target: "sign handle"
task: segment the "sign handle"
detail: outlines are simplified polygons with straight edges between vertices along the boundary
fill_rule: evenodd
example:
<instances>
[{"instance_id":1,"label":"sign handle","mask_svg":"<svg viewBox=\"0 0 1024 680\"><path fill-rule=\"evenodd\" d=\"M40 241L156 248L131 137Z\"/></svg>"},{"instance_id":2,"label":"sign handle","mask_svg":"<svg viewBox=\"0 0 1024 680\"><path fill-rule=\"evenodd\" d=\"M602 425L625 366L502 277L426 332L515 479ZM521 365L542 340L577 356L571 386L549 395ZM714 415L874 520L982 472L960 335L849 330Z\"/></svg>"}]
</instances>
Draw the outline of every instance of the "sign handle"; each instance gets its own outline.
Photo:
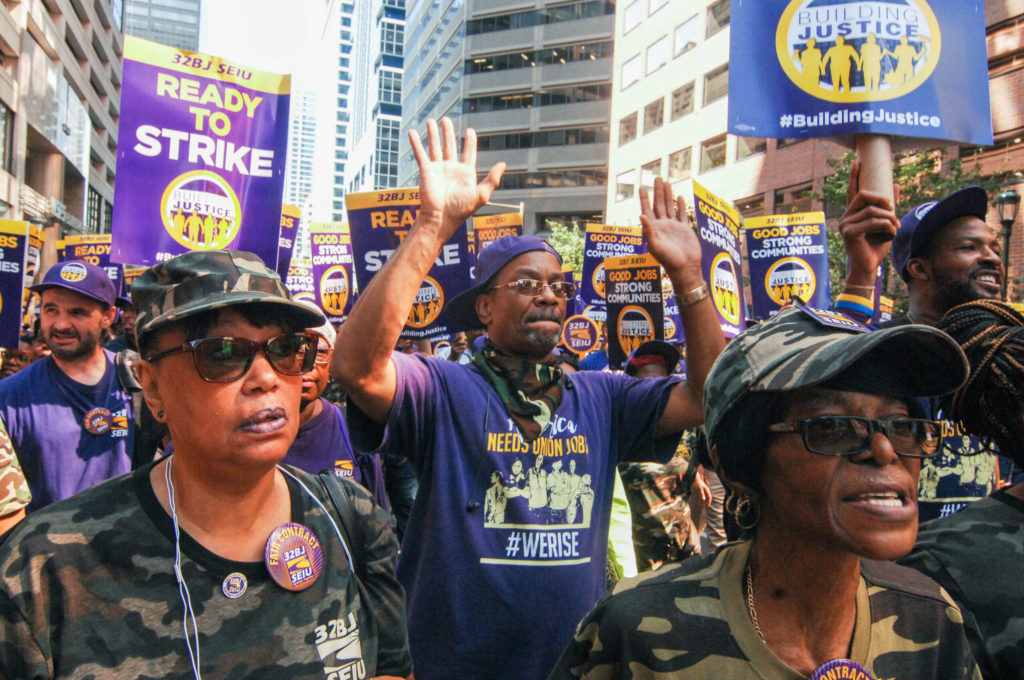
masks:
<instances>
[{"instance_id":1,"label":"sign handle","mask_svg":"<svg viewBox=\"0 0 1024 680\"><path fill-rule=\"evenodd\" d=\"M859 185L860 189L868 190L882 194L889 198L895 207L893 176L893 161L891 140L889 136L873 134L855 134L855 145L857 156L860 162ZM875 242L892 240L893 235L887 232L877 232L867 237Z\"/></svg>"}]
</instances>

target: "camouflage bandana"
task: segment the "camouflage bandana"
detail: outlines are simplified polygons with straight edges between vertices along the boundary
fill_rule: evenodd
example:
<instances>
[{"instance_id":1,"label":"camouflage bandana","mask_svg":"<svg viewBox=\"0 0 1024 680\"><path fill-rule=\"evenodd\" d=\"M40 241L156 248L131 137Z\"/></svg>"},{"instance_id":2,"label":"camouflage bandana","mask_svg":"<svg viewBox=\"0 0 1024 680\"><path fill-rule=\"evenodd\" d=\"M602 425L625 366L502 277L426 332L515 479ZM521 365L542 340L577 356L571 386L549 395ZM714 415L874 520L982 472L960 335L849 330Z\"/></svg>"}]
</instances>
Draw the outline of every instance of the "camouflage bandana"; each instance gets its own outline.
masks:
<instances>
[{"instance_id":1,"label":"camouflage bandana","mask_svg":"<svg viewBox=\"0 0 1024 680\"><path fill-rule=\"evenodd\" d=\"M502 353L487 337L482 350L473 354L473 362L498 393L509 415L516 424L525 441L531 442L537 439L547 426L553 413L561 403L563 386L563 372L555 366L555 358L550 356L539 363L514 358Z\"/></svg>"}]
</instances>

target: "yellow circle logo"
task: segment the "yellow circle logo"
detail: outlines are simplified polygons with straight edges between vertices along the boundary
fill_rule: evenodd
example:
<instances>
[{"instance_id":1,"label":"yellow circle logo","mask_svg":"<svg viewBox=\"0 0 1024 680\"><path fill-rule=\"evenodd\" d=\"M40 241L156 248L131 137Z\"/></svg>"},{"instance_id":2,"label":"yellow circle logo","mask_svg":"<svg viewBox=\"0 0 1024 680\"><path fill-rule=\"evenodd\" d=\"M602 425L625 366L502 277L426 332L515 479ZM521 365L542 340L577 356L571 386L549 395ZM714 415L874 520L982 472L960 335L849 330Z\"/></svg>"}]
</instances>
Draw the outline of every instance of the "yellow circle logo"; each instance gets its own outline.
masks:
<instances>
[{"instance_id":1,"label":"yellow circle logo","mask_svg":"<svg viewBox=\"0 0 1024 680\"><path fill-rule=\"evenodd\" d=\"M330 314L336 316L342 316L348 299L350 287L348 273L342 265L331 266L320 278L320 297L321 307Z\"/></svg>"},{"instance_id":2,"label":"yellow circle logo","mask_svg":"<svg viewBox=\"0 0 1024 680\"><path fill-rule=\"evenodd\" d=\"M238 198L228 182L215 173L204 170L197 170L178 175L166 188L162 197L160 207L163 226L176 242L191 250L225 249L238 235L242 215Z\"/></svg>"},{"instance_id":3,"label":"yellow circle logo","mask_svg":"<svg viewBox=\"0 0 1024 680\"><path fill-rule=\"evenodd\" d=\"M316 301L315 295L310 291L304 291L293 294L292 299L298 301L305 301L311 303L315 305Z\"/></svg>"},{"instance_id":4,"label":"yellow circle logo","mask_svg":"<svg viewBox=\"0 0 1024 680\"><path fill-rule=\"evenodd\" d=\"M428 276L422 283L414 301L412 308L406 323L413 328L423 328L428 326L436 320L444 305L444 293L442 288L436 280Z\"/></svg>"},{"instance_id":5,"label":"yellow circle logo","mask_svg":"<svg viewBox=\"0 0 1024 680\"><path fill-rule=\"evenodd\" d=\"M779 260L772 265L766 274L764 282L765 288L770 298L777 304L781 306L793 299L798 298L804 302L808 302L813 295L816 287L816 278L813 270L807 262L797 257L787 257Z\"/></svg>"},{"instance_id":6,"label":"yellow circle logo","mask_svg":"<svg viewBox=\"0 0 1024 680\"><path fill-rule=\"evenodd\" d=\"M740 296L739 277L736 271L736 267L730 256L723 251L715 257L711 265L712 295L713 302L724 320L737 326L740 322Z\"/></svg>"},{"instance_id":7,"label":"yellow circle logo","mask_svg":"<svg viewBox=\"0 0 1024 680\"><path fill-rule=\"evenodd\" d=\"M666 315L664 318L664 337L666 341L670 341L670 340L675 338L676 330L676 326L673 320L670 316Z\"/></svg>"},{"instance_id":8,"label":"yellow circle logo","mask_svg":"<svg viewBox=\"0 0 1024 680\"><path fill-rule=\"evenodd\" d=\"M941 49L941 35L935 15L925 0L872 1L856 0L792 0L783 13L776 32L776 50L779 61L788 78L802 90L817 98L838 103L848 103L889 100L908 94L928 79L938 63Z\"/></svg>"},{"instance_id":9,"label":"yellow circle logo","mask_svg":"<svg viewBox=\"0 0 1024 680\"><path fill-rule=\"evenodd\" d=\"M594 271L592 278L593 287L596 293L602 298L606 298L606 275L604 263L602 262Z\"/></svg>"},{"instance_id":10,"label":"yellow circle logo","mask_svg":"<svg viewBox=\"0 0 1024 680\"><path fill-rule=\"evenodd\" d=\"M644 308L633 305L627 305L620 312L617 319L618 328L617 329L620 346L627 356L643 343L655 339L655 330L653 320Z\"/></svg>"}]
</instances>

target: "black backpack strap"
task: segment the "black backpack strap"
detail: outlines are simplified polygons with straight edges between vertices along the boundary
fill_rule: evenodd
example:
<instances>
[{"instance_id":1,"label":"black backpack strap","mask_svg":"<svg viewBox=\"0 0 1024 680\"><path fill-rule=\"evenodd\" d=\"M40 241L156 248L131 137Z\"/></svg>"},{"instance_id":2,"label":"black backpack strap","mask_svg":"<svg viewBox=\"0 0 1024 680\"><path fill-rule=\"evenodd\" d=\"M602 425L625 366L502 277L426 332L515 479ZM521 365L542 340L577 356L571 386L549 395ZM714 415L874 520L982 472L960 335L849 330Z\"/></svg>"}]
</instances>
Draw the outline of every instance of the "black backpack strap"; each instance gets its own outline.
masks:
<instances>
[{"instance_id":1,"label":"black backpack strap","mask_svg":"<svg viewBox=\"0 0 1024 680\"><path fill-rule=\"evenodd\" d=\"M353 569L361 581L366 579L365 548L353 502L348 491L347 485L353 483L342 480L330 471L325 471L317 475L320 484L332 504L351 556Z\"/></svg>"}]
</instances>

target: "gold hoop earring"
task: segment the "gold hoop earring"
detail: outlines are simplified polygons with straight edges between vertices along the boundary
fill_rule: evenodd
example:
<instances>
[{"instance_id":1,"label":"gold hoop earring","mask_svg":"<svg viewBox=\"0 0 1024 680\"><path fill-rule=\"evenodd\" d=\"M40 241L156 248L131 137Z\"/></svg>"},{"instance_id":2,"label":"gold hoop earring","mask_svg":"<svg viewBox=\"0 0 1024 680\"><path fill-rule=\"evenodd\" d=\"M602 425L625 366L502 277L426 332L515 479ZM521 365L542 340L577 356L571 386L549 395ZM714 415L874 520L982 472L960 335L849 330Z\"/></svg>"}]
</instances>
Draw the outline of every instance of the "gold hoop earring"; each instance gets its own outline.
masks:
<instances>
[{"instance_id":1,"label":"gold hoop earring","mask_svg":"<svg viewBox=\"0 0 1024 680\"><path fill-rule=\"evenodd\" d=\"M760 506L754 499L748 496L744 495L737 500L734 510L732 514L736 523L741 529L748 530L755 528L759 522L760 518Z\"/></svg>"}]
</instances>

